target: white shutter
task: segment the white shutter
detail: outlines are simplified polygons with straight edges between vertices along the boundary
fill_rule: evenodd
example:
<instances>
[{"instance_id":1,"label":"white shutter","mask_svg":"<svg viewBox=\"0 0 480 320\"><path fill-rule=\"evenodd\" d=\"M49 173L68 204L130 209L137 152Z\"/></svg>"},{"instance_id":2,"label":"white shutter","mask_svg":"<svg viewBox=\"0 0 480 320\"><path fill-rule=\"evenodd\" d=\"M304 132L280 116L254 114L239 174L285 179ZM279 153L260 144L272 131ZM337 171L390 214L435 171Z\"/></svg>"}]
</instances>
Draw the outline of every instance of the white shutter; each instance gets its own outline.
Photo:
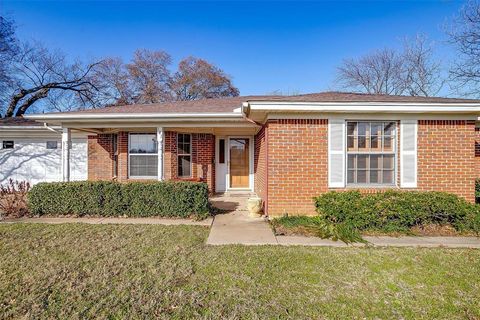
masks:
<instances>
[{"instance_id":1,"label":"white shutter","mask_svg":"<svg viewBox=\"0 0 480 320\"><path fill-rule=\"evenodd\" d=\"M418 125L417 120L402 120L400 124L400 135L401 139L400 150L400 186L403 188L417 188L417 127Z\"/></svg>"},{"instance_id":2,"label":"white shutter","mask_svg":"<svg viewBox=\"0 0 480 320\"><path fill-rule=\"evenodd\" d=\"M329 119L328 126L328 184L329 188L341 188L345 187L345 143L346 145L345 136L345 119Z\"/></svg>"}]
</instances>

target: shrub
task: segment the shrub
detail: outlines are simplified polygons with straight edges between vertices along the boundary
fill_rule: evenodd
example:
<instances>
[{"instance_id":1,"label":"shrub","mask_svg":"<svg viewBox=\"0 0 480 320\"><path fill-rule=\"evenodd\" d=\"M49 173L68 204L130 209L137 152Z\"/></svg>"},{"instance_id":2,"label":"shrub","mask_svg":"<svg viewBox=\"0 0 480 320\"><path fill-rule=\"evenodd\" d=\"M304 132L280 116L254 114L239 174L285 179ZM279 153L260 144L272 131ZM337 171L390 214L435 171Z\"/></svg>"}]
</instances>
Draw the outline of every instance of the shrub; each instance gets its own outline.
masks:
<instances>
[{"instance_id":1,"label":"shrub","mask_svg":"<svg viewBox=\"0 0 480 320\"><path fill-rule=\"evenodd\" d=\"M365 243L366 242L361 236L358 230L355 229L346 223L333 223L326 220L319 216L284 216L280 218L276 218L271 221L277 232L280 226L294 231L299 230L301 234L306 234L316 236L325 239L329 238L335 241L340 240L346 243L361 242Z\"/></svg>"},{"instance_id":2,"label":"shrub","mask_svg":"<svg viewBox=\"0 0 480 320\"><path fill-rule=\"evenodd\" d=\"M205 183L187 182L139 182L121 183L105 181L84 181L80 182L68 182L42 183L35 185L28 194L28 205L33 215L75 215L82 216L89 215L112 216L147 217L153 216L172 217L180 217L184 218L194 215L198 217L204 217L209 214L208 193L208 188Z\"/></svg>"},{"instance_id":3,"label":"shrub","mask_svg":"<svg viewBox=\"0 0 480 320\"><path fill-rule=\"evenodd\" d=\"M322 218L331 223L348 225L358 230L378 230L387 232L398 231L403 232L408 231L415 226L424 226L429 224L452 225L457 231L471 231L480 232L480 213L479 206L470 203L456 195L440 192L416 192L412 191L406 192L392 190L382 193L362 194L358 191L336 192L330 192L320 196L315 199L316 210Z\"/></svg>"},{"instance_id":4,"label":"shrub","mask_svg":"<svg viewBox=\"0 0 480 320\"><path fill-rule=\"evenodd\" d=\"M2 214L11 217L20 217L28 214L27 199L27 193L30 189L30 184L25 181L16 181L9 179L7 183L8 184L0 185L0 219Z\"/></svg>"}]
</instances>

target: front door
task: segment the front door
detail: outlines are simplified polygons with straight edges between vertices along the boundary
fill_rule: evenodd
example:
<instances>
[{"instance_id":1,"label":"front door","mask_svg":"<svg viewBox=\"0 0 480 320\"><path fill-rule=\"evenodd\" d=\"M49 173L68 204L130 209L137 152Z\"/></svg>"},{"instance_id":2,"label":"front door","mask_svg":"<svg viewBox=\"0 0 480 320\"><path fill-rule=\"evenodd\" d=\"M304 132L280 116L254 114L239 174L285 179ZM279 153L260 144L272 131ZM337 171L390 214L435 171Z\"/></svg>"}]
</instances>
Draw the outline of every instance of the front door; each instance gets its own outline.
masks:
<instances>
[{"instance_id":1,"label":"front door","mask_svg":"<svg viewBox=\"0 0 480 320\"><path fill-rule=\"evenodd\" d=\"M250 165L249 161L250 139L248 138L230 138L229 143L230 181L230 188L249 188L249 171Z\"/></svg>"}]
</instances>

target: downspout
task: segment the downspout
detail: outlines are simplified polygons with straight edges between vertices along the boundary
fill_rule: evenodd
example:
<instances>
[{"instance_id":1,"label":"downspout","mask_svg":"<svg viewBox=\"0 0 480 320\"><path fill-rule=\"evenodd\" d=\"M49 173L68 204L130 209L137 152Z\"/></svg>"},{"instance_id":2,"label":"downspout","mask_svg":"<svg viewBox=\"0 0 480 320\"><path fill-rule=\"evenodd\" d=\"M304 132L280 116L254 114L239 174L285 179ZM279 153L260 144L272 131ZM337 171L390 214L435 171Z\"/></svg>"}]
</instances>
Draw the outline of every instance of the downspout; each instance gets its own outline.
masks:
<instances>
[{"instance_id":1,"label":"downspout","mask_svg":"<svg viewBox=\"0 0 480 320\"><path fill-rule=\"evenodd\" d=\"M48 126L47 123L44 123L44 128L51 131L56 133L60 134L62 133Z\"/></svg>"}]
</instances>

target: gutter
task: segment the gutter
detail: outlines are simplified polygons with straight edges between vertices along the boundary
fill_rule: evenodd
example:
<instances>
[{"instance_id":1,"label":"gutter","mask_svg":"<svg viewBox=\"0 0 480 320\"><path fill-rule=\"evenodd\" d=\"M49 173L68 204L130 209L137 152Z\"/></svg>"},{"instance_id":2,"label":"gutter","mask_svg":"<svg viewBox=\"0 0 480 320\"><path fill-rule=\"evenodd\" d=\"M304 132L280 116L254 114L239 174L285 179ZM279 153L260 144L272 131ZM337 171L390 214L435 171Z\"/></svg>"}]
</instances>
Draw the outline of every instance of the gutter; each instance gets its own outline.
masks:
<instances>
[{"instance_id":1,"label":"gutter","mask_svg":"<svg viewBox=\"0 0 480 320\"><path fill-rule=\"evenodd\" d=\"M156 120L175 119L189 120L202 119L239 119L243 117L241 113L164 113L160 113L94 113L72 114L59 113L45 114L36 114L26 115L25 118L33 120L57 120L61 121L70 120L113 120L117 119L142 120L148 120L152 121Z\"/></svg>"},{"instance_id":2,"label":"gutter","mask_svg":"<svg viewBox=\"0 0 480 320\"><path fill-rule=\"evenodd\" d=\"M341 103L333 102L329 103L311 102L284 102L280 101L276 102L268 101L249 101L249 111L269 111L304 112L321 112L344 113L363 113L367 112L384 113L461 113L480 114L480 103L398 103L384 102L356 103Z\"/></svg>"}]
</instances>

